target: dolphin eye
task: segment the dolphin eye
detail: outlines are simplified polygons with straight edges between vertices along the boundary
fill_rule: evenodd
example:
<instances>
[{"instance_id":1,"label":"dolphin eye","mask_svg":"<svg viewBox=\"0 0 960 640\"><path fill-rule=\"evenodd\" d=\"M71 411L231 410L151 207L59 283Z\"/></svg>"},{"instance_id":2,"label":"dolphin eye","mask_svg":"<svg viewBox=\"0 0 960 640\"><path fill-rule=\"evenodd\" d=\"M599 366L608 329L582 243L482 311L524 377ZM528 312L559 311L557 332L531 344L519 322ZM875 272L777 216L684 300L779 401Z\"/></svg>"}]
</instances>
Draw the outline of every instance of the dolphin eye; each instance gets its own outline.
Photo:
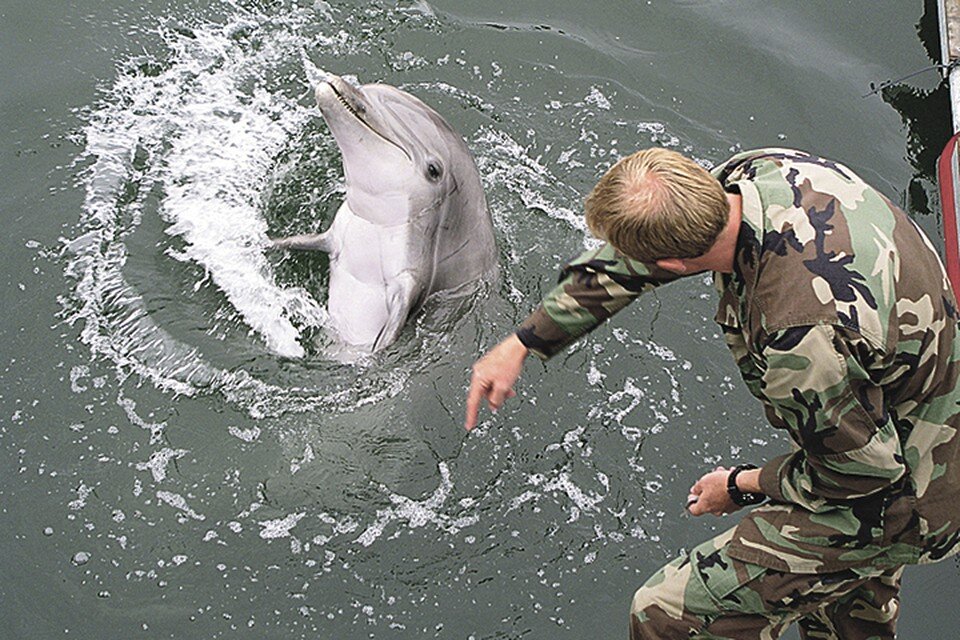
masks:
<instances>
[{"instance_id":1,"label":"dolphin eye","mask_svg":"<svg viewBox=\"0 0 960 640\"><path fill-rule=\"evenodd\" d=\"M427 166L427 175L430 180L435 181L439 179L442 175L442 168L440 165L433 162L430 162Z\"/></svg>"}]
</instances>

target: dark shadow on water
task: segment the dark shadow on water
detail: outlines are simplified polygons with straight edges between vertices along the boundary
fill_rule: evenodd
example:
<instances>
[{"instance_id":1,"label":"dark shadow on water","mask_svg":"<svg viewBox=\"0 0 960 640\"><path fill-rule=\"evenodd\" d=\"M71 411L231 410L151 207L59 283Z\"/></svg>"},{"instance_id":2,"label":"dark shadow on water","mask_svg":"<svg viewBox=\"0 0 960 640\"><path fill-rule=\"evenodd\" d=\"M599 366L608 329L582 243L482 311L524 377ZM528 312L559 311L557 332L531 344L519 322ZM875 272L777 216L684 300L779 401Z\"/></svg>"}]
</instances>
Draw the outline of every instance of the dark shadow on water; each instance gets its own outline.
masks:
<instances>
[{"instance_id":1,"label":"dark shadow on water","mask_svg":"<svg viewBox=\"0 0 960 640\"><path fill-rule=\"evenodd\" d=\"M936 173L936 164L939 154L951 136L952 129L949 90L947 80L942 77L934 89L923 88L904 82L884 86L881 91L882 98L898 112L908 130L907 158L915 171L907 188L905 206L912 215L928 216L933 214L940 218L939 198L937 194ZM940 43L937 0L924 0L924 12L917 25L918 35L932 63L940 64ZM930 83L930 78L940 72L932 70L911 80Z\"/></svg>"}]
</instances>

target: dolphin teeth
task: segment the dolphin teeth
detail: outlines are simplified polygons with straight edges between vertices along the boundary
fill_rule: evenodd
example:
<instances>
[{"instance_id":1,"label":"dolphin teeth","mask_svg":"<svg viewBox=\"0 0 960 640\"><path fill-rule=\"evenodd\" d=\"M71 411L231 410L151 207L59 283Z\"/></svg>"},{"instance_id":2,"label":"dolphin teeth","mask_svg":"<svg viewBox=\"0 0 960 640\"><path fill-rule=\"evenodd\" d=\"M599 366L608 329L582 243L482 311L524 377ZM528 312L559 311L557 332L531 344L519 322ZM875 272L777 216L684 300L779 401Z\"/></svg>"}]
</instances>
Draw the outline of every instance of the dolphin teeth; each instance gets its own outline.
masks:
<instances>
[{"instance_id":1,"label":"dolphin teeth","mask_svg":"<svg viewBox=\"0 0 960 640\"><path fill-rule=\"evenodd\" d=\"M331 84L330 87L334 89L334 93L338 100L352 115L358 119L362 120L361 116L355 108L351 106L347 100L337 90L335 86Z\"/></svg>"}]
</instances>

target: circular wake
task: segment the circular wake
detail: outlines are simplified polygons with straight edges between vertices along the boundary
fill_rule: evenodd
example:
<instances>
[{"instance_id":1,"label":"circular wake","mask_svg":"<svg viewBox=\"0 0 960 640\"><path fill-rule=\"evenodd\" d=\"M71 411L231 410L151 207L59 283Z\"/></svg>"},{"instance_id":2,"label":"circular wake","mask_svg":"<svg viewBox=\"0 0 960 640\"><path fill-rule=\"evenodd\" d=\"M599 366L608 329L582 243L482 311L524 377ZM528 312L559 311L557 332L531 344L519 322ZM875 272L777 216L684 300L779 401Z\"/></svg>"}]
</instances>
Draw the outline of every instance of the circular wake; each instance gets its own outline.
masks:
<instances>
[{"instance_id":1,"label":"circular wake","mask_svg":"<svg viewBox=\"0 0 960 640\"><path fill-rule=\"evenodd\" d=\"M367 382L337 372L345 367L316 358L325 320L321 289L325 282L325 264L288 265L266 251L268 224L288 225L291 218L312 219L316 228L324 221L317 215L340 195L339 152L318 124L318 111L310 105L311 87L321 75L304 51L326 39L305 11L292 11L280 17L245 12L220 24L202 24L189 28L164 24L158 29L168 49L162 60L145 55L122 62L117 79L102 103L87 118L82 180L86 193L81 234L69 242L68 274L76 280L73 299L66 304L69 320L82 323L81 339L97 354L111 359L123 370L148 378L160 387L187 395L216 388L255 415L298 409L346 407L394 393L404 377L402 370L382 373ZM351 47L349 39L324 43L329 50ZM297 385L285 380L295 368ZM296 194L285 193L295 183Z\"/></svg>"}]
</instances>

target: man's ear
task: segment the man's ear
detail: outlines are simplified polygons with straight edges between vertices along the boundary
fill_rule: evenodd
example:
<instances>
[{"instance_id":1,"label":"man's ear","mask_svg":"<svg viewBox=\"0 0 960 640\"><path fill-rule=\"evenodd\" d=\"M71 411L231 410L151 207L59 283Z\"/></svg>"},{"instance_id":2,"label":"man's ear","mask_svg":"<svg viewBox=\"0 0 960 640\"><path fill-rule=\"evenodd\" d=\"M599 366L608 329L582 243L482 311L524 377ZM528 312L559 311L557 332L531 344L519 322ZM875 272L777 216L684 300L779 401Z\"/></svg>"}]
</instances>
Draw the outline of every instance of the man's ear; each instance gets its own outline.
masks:
<instances>
[{"instance_id":1,"label":"man's ear","mask_svg":"<svg viewBox=\"0 0 960 640\"><path fill-rule=\"evenodd\" d=\"M676 273L683 274L687 272L687 265L683 259L672 258L656 259L656 265L662 269Z\"/></svg>"}]
</instances>

